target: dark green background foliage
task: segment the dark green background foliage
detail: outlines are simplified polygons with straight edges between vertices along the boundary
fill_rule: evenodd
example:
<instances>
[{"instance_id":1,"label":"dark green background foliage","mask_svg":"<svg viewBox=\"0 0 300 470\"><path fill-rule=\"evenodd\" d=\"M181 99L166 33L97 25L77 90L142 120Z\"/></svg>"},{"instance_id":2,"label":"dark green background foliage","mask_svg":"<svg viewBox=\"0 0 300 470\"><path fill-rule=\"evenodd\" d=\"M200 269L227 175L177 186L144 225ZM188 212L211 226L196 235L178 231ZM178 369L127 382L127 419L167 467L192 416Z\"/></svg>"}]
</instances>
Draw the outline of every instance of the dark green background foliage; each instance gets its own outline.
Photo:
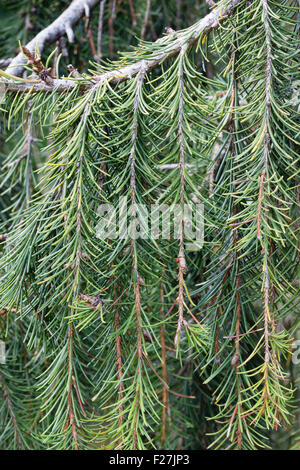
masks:
<instances>
[{"instance_id":1,"label":"dark green background foliage","mask_svg":"<svg viewBox=\"0 0 300 470\"><path fill-rule=\"evenodd\" d=\"M104 4L103 27L99 49L99 4L91 12L89 26L83 17L74 29L75 41L71 45L65 37L43 51L42 60L57 78L67 77L77 85L67 92L50 86L47 92L34 88L21 89L27 79L43 83L26 64L21 81L8 76L0 80L17 88L8 88L0 109L1 128L0 143L1 180L0 185L0 338L6 349L6 360L0 363L0 449L295 449L299 449L299 368L295 349L299 322L299 281L297 274L299 259L299 2L295 0L241 0L225 19L219 16L211 31L202 30L197 22L211 11L206 1L184 0L107 0ZM188 251L182 227L179 239L119 238L108 240L97 237L98 205L108 203L117 206L121 195L133 203L181 205L192 200L204 203L205 235L202 250ZM18 52L19 40L23 46L67 8L69 1L21 1L0 1L0 60L11 58ZM144 59L138 71L124 80L120 71L113 80L92 81L93 77L120 69ZM151 71L146 62L162 54L165 58ZM221 0L218 4L224 12L231 1ZM138 222L134 213L130 218L131 229ZM66 65L72 64L78 73L70 74Z\"/></svg>"}]
</instances>

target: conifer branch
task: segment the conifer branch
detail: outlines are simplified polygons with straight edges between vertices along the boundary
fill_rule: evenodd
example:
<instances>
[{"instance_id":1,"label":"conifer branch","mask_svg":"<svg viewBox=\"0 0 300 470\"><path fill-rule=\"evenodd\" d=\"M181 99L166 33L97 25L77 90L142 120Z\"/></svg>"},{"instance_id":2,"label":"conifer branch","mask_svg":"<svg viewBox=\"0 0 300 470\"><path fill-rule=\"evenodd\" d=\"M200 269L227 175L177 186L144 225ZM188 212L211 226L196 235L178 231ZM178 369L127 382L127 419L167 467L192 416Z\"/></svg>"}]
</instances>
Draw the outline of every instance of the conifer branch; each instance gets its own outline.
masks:
<instances>
[{"instance_id":1,"label":"conifer branch","mask_svg":"<svg viewBox=\"0 0 300 470\"><path fill-rule=\"evenodd\" d=\"M137 446L137 431L139 420L139 416L141 412L140 407L140 399L142 378L143 364L142 326L141 311L141 302L140 287L142 284L142 280L139 275L138 268L135 237L136 238L137 223L136 214L136 192L137 188L136 175L136 153L138 137L139 115L140 111L139 109L143 83L146 73L146 69L143 63L137 81L136 91L133 108L133 128L131 141L132 145L129 158L130 164L130 191L131 199L132 221L131 253L132 261L132 280L134 287L134 304L135 308L137 339L136 352L138 363L138 371L136 379L135 398L134 397L136 410L134 421L133 434L133 444L132 449L135 450Z\"/></svg>"},{"instance_id":2,"label":"conifer branch","mask_svg":"<svg viewBox=\"0 0 300 470\"><path fill-rule=\"evenodd\" d=\"M85 13L87 6L90 10L99 3L99 0L74 0L68 8L52 23L43 30L38 33L26 46L29 51L33 54L37 48L40 55L48 45L54 42L62 36L68 34L69 41L72 37L72 29ZM16 76L20 76L24 69L25 60L21 51L17 56L13 58L6 70L7 73Z\"/></svg>"},{"instance_id":3,"label":"conifer branch","mask_svg":"<svg viewBox=\"0 0 300 470\"><path fill-rule=\"evenodd\" d=\"M149 20L150 14L151 4L151 0L147 0L147 2L145 14L143 22L140 36L142 41L143 39L144 41L147 25Z\"/></svg>"},{"instance_id":4,"label":"conifer branch","mask_svg":"<svg viewBox=\"0 0 300 470\"><path fill-rule=\"evenodd\" d=\"M165 328L163 324L161 324L160 329L161 351L161 362L163 385L163 389L162 394L163 392L162 402L163 406L162 411L162 421L161 438L161 442L163 446L166 440L167 424L168 399L168 389L166 384L168 383L167 368L167 358L166 349L165 332ZM165 271L163 271L162 276L162 280L160 290L160 301L161 305L160 310L161 317L163 320L164 310L164 293L165 287L163 282Z\"/></svg>"},{"instance_id":5,"label":"conifer branch","mask_svg":"<svg viewBox=\"0 0 300 470\"><path fill-rule=\"evenodd\" d=\"M114 23L116 16L116 0L110 0L109 3L110 16L108 21L109 31L109 52L111 56L114 54L113 36L114 36Z\"/></svg>"},{"instance_id":6,"label":"conifer branch","mask_svg":"<svg viewBox=\"0 0 300 470\"><path fill-rule=\"evenodd\" d=\"M118 310L115 315L115 330L117 334L116 339L116 361L117 375L119 383L118 388L120 405L118 410L119 416L118 425L120 429L122 428L123 418L123 407L122 403L124 395L123 391L124 387L123 382L123 375L122 366L123 368L122 359L122 353L121 338L117 331L120 329L120 316ZM122 451L122 429L121 434L119 440L119 447Z\"/></svg>"},{"instance_id":7,"label":"conifer branch","mask_svg":"<svg viewBox=\"0 0 300 470\"><path fill-rule=\"evenodd\" d=\"M154 57L150 59L143 59L124 67L91 77L93 81L86 81L84 80L76 81L68 79L54 79L52 87L42 82L36 83L20 83L17 81L13 82L12 76L0 81L6 85L6 91L13 91L26 92L30 90L37 92L51 92L54 90L61 92L71 90L83 83L86 89L94 87L96 82L98 86L102 83L109 82L112 86L132 78L138 74L144 66L146 73L159 66L163 61L172 57L180 52L183 46L187 48L193 45L197 40L201 34L206 34L215 29L234 12L234 9L244 0L232 0L225 9L218 7L213 10L195 25L187 30L174 34L175 39L172 40L172 44L169 44L168 36L157 40L154 44L162 46L162 52L152 53ZM9 74L16 75L11 73L11 69L6 69ZM30 43L26 47L31 50ZM164 43L166 46L163 52Z\"/></svg>"},{"instance_id":8,"label":"conifer branch","mask_svg":"<svg viewBox=\"0 0 300 470\"><path fill-rule=\"evenodd\" d=\"M137 24L137 21L136 14L133 2L133 0L128 0L129 5L131 14L132 22L132 27L135 28Z\"/></svg>"}]
</instances>

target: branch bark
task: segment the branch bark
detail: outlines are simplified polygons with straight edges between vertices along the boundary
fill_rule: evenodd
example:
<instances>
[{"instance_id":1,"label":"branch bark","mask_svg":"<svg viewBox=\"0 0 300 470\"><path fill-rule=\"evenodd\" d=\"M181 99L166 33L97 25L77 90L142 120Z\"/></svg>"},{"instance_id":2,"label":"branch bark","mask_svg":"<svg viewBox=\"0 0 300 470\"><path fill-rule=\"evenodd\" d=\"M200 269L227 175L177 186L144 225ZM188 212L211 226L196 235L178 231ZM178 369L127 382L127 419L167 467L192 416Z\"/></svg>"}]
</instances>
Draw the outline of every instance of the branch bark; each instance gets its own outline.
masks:
<instances>
[{"instance_id":1,"label":"branch bark","mask_svg":"<svg viewBox=\"0 0 300 470\"><path fill-rule=\"evenodd\" d=\"M11 58L7 58L9 59L0 59L0 68L8 67L10 63L11 63L13 59Z\"/></svg>"},{"instance_id":2,"label":"branch bark","mask_svg":"<svg viewBox=\"0 0 300 470\"><path fill-rule=\"evenodd\" d=\"M136 76L143 67L146 73L158 66L165 60L179 53L183 46L189 47L194 44L202 33L207 33L217 28L234 10L243 0L232 0L224 11L221 6L214 9L194 26L194 32L190 34L191 28L181 32L172 32L174 39L171 45L168 36L159 39L155 42L163 46L166 42L166 50L160 53L152 59L143 59L127 66L93 77L93 81L86 82L82 81L81 82L70 79L54 79L51 87L44 82L35 83L12 83L12 81L2 80L0 82L5 83L7 91L30 91L28 90L50 92L56 89L60 92L71 90L75 87L80 85L84 85L86 89L95 86L99 86L99 84L108 81L114 85ZM84 3L79 0L77 3Z\"/></svg>"},{"instance_id":3,"label":"branch bark","mask_svg":"<svg viewBox=\"0 0 300 470\"><path fill-rule=\"evenodd\" d=\"M37 46L40 54L41 54L48 45L54 42L60 37L67 34L69 39L72 37L72 28L80 19L84 15L86 10L90 10L98 4L100 0L74 0L68 8L53 22L47 27L36 35L26 46L29 51L33 54ZM20 52L11 62L5 72L15 76L20 76L23 72L26 61L22 52Z\"/></svg>"}]
</instances>

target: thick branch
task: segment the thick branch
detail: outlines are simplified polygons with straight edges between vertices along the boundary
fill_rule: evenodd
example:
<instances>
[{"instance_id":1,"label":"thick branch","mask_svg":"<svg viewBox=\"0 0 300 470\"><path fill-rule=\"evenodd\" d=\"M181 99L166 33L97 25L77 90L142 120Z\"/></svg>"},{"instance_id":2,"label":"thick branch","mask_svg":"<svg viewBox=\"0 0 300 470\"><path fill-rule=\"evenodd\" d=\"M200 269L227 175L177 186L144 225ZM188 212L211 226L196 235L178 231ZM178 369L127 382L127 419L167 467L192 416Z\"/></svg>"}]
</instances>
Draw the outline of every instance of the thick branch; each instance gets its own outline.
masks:
<instances>
[{"instance_id":1,"label":"thick branch","mask_svg":"<svg viewBox=\"0 0 300 470\"><path fill-rule=\"evenodd\" d=\"M190 34L190 30L177 33L172 33L175 38L173 43L168 42L166 45L166 50L157 55L155 58L147 60L143 59L133 64L121 68L117 70L110 71L95 77L93 82L84 83L85 88L90 88L98 84L108 81L112 84L116 84L136 76L143 67L146 73L158 66L165 60L175 55L180 52L183 46L189 47L196 42L199 37L202 33L206 34L212 30L217 28L223 20L225 20L243 0L233 0L228 5L224 12L221 7L216 8L199 21L192 34ZM58 79L53 80L53 87L42 82L38 83L12 83L7 80L1 82L8 83L6 87L7 91L27 91L32 88L35 91L40 91L51 92L55 88L61 92L71 90L80 84L74 80ZM168 38L162 38L155 42L163 44L164 39L168 40Z\"/></svg>"},{"instance_id":2,"label":"thick branch","mask_svg":"<svg viewBox=\"0 0 300 470\"><path fill-rule=\"evenodd\" d=\"M7 58L9 59L0 59L0 68L8 67L10 63L11 63L13 59L11 58Z\"/></svg>"},{"instance_id":3,"label":"thick branch","mask_svg":"<svg viewBox=\"0 0 300 470\"><path fill-rule=\"evenodd\" d=\"M56 20L43 30L38 33L26 46L28 50L33 54L37 47L41 55L43 50L50 44L56 41L60 37L66 34L68 35L69 41L72 37L72 28L80 19L85 14L86 8L90 9L96 6L99 2L99 0L74 0L71 4ZM24 65L26 61L21 51L10 63L6 70L10 75L20 76L24 69Z\"/></svg>"}]
</instances>

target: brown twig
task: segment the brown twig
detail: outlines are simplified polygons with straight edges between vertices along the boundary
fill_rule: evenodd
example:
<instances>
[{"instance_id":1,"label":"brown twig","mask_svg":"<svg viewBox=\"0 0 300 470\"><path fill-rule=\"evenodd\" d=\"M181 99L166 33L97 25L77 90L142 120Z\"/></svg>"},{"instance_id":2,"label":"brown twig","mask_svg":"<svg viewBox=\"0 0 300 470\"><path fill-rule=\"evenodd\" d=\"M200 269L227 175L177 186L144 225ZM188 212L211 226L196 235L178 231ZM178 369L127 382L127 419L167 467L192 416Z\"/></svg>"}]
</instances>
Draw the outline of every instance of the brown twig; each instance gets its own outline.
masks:
<instances>
[{"instance_id":1,"label":"brown twig","mask_svg":"<svg viewBox=\"0 0 300 470\"><path fill-rule=\"evenodd\" d=\"M178 320L176 334L174 344L176 349L180 340L180 334L184 319L184 274L186 270L186 263L184 251L184 218L182 212L181 216L181 220L179 238L179 252L177 261L178 263L178 281L179 285L178 298ZM180 183L180 201L181 211L183 211L184 201L185 175L185 148L183 134L183 114L184 92L184 75L183 66L181 66L181 71L179 79L179 92L178 115L178 132L177 130L179 141L179 161ZM182 61L185 53L186 48L182 48L181 53Z\"/></svg>"},{"instance_id":2,"label":"brown twig","mask_svg":"<svg viewBox=\"0 0 300 470\"><path fill-rule=\"evenodd\" d=\"M132 19L132 27L135 28L137 24L137 20L135 11L133 3L133 0L128 0L129 5Z\"/></svg>"},{"instance_id":3,"label":"brown twig","mask_svg":"<svg viewBox=\"0 0 300 470\"><path fill-rule=\"evenodd\" d=\"M132 275L134 285L135 297L135 309L137 333L137 347L138 369L138 373L140 377L137 381L137 385L135 395L135 400L137 408L137 412L135 418L133 432L133 450L135 450L137 445L137 429L140 403L139 405L140 387L143 361L142 332L141 304L140 291L140 286L144 284L144 280L139 276L137 262L135 254L135 237L137 225L136 212L136 150L138 130L138 117L140 101L140 95L145 76L146 76L146 70L144 66L142 66L138 80L135 96L133 111L134 124L131 139L131 149L129 157L130 165L130 181L132 217L131 238Z\"/></svg>"},{"instance_id":4,"label":"brown twig","mask_svg":"<svg viewBox=\"0 0 300 470\"><path fill-rule=\"evenodd\" d=\"M7 403L8 410L15 433L18 446L21 451L23 448L21 438L16 419L13 409L12 402L8 391L5 382L5 380L2 374L0 372L0 380L3 392L3 395Z\"/></svg>"},{"instance_id":5,"label":"brown twig","mask_svg":"<svg viewBox=\"0 0 300 470\"><path fill-rule=\"evenodd\" d=\"M264 154L263 169L261 178L260 199L262 199L264 184L264 180L266 176L270 150L270 145L271 141L268 129L268 123L270 122L271 106L271 93L273 76L272 63L271 37L270 20L268 10L268 4L267 0L262 0L263 12L263 19L265 27L266 41L266 55L267 59L266 76L266 86L265 90L266 100L266 121L264 141ZM267 384L269 371L270 353L269 338L269 327L270 315L269 308L270 286L270 274L268 264L268 253L266 253L264 248L264 286L264 332L265 354L265 359L266 369L264 383L265 381L264 392L264 408L267 406L268 388ZM261 235L259 231L260 239Z\"/></svg>"},{"instance_id":6,"label":"brown twig","mask_svg":"<svg viewBox=\"0 0 300 470\"><path fill-rule=\"evenodd\" d=\"M179 29L181 28L182 20L182 4L181 0L176 0L176 28Z\"/></svg>"},{"instance_id":7,"label":"brown twig","mask_svg":"<svg viewBox=\"0 0 300 470\"><path fill-rule=\"evenodd\" d=\"M92 54L95 59L97 57L97 53L93 35L92 30L90 24L90 10L87 4L85 4L85 20L84 24L86 32L87 37L89 41Z\"/></svg>"},{"instance_id":8,"label":"brown twig","mask_svg":"<svg viewBox=\"0 0 300 470\"><path fill-rule=\"evenodd\" d=\"M118 411L119 415L118 424L121 434L119 440L119 449L122 450L122 430L121 430L123 419L123 409L122 402L124 394L123 393L123 383L122 378L123 380L122 361L122 353L121 338L118 333L116 336L116 363L118 382L118 389L119 395L118 399L120 404ZM120 316L118 311L116 311L115 317L114 328L117 333L120 328ZM114 284L114 292L116 292L116 284Z\"/></svg>"},{"instance_id":9,"label":"brown twig","mask_svg":"<svg viewBox=\"0 0 300 470\"><path fill-rule=\"evenodd\" d=\"M104 9L106 0L102 0L100 1L99 12L98 24L97 43L97 57L100 59L102 56L102 39L103 25Z\"/></svg>"},{"instance_id":10,"label":"brown twig","mask_svg":"<svg viewBox=\"0 0 300 470\"><path fill-rule=\"evenodd\" d=\"M163 406L162 411L162 422L161 441L162 445L164 444L166 435L166 430L167 422L166 422L168 407L168 387L164 384L168 384L167 367L167 362L165 336L165 331L164 326L162 323L160 326L161 354L162 354L161 360L162 376L164 382L163 389L163 393L162 402ZM164 307L163 309L164 301L164 284L165 283L161 282L160 295L160 305L161 303L160 310L162 320L164 316ZM161 277L164 278L164 270Z\"/></svg>"},{"instance_id":11,"label":"brown twig","mask_svg":"<svg viewBox=\"0 0 300 470\"><path fill-rule=\"evenodd\" d=\"M112 57L114 53L114 42L113 44L114 36L114 22L116 15L116 0L110 0L109 4L110 16L108 21L109 31L109 53Z\"/></svg>"},{"instance_id":12,"label":"brown twig","mask_svg":"<svg viewBox=\"0 0 300 470\"><path fill-rule=\"evenodd\" d=\"M145 13L145 14L141 30L141 39L144 40L145 36L146 30L148 23L150 15L151 4L151 0L147 0L146 8Z\"/></svg>"}]
</instances>

